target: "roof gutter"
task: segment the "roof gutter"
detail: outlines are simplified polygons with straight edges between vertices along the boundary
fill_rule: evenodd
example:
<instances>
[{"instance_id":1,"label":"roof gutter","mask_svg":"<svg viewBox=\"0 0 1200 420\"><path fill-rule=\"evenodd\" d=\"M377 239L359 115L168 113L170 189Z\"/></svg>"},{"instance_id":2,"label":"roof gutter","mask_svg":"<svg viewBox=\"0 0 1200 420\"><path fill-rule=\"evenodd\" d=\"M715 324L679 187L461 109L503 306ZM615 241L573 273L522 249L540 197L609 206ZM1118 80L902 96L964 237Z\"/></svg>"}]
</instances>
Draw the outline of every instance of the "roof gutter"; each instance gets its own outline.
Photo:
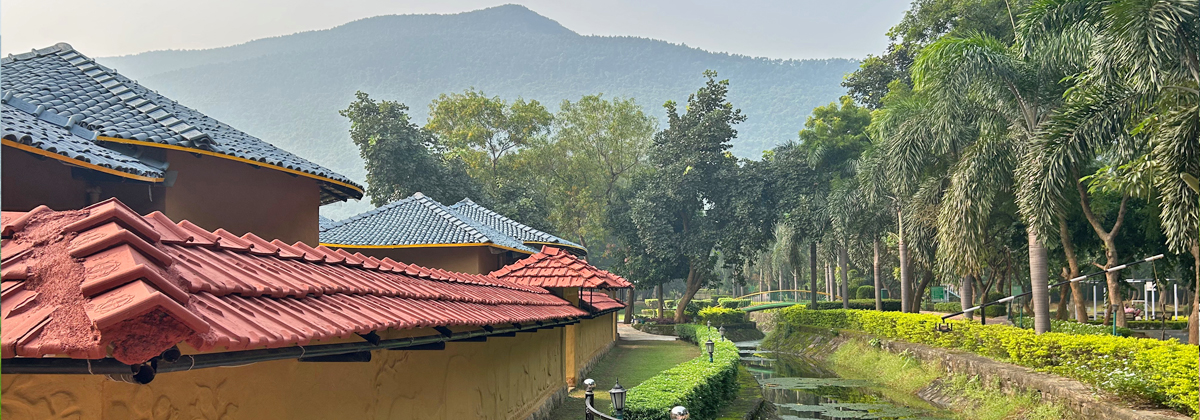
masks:
<instances>
[{"instance_id":1,"label":"roof gutter","mask_svg":"<svg viewBox=\"0 0 1200 420\"><path fill-rule=\"evenodd\" d=\"M268 361L288 359L305 359L313 361L336 361L332 356L350 355L377 350L403 350L409 348L470 339L474 341L491 336L509 336L516 332L526 332L575 324L579 322L579 318L567 318L554 321L541 321L531 324L514 324L510 327L500 328L485 326L482 330L386 340L372 340L373 334L364 335L366 342L330 344L190 355L180 355L177 349L173 348L143 364L129 365L110 358L96 360L59 358L6 358L0 366L0 374L108 374L117 380L143 384L149 383L157 373L177 372L216 367L233 367ZM362 357L351 357L346 361L370 361L370 356Z\"/></svg>"}]
</instances>

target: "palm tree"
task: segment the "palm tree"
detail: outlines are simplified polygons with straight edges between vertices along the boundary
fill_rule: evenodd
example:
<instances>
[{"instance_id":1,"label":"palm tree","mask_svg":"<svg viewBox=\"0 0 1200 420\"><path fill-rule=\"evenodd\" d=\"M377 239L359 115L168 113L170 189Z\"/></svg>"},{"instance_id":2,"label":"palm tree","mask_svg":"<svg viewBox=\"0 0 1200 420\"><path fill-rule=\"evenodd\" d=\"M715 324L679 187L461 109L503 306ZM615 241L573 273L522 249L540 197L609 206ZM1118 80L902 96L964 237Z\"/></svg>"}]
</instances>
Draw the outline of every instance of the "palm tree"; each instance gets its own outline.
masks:
<instances>
[{"instance_id":1,"label":"palm tree","mask_svg":"<svg viewBox=\"0 0 1200 420\"><path fill-rule=\"evenodd\" d=\"M1078 0L1045 0L1038 2L1022 20L1026 48L1049 47L1042 50L1058 50L1058 54L1042 53L1048 57L1058 57L1057 65L1069 68L1074 63L1080 63L1076 86L1069 91L1066 104L1033 143L1024 159L1028 162L1022 211L1038 231L1051 232L1062 213L1066 193L1078 193L1083 213L1106 248L1106 268L1119 264L1116 237L1124 220L1125 202L1130 195L1145 195L1157 189L1161 212L1160 220L1171 251L1189 253L1200 264L1200 251L1197 247L1197 194L1187 188L1178 173L1200 173L1200 110L1197 106L1200 101L1200 65L1197 60L1200 37L1197 21L1200 8L1195 1L1163 0L1116 0L1097 2ZM1098 188L1119 192L1123 198L1120 212L1110 228L1105 229L1091 209L1089 195ZM1085 186L1080 179L1081 171L1103 156L1117 162L1104 168L1107 184ZM1120 306L1119 273L1108 274L1110 307ZM1123 316L1117 316L1116 325L1126 325ZM1200 284L1200 268L1195 275Z\"/></svg>"}]
</instances>

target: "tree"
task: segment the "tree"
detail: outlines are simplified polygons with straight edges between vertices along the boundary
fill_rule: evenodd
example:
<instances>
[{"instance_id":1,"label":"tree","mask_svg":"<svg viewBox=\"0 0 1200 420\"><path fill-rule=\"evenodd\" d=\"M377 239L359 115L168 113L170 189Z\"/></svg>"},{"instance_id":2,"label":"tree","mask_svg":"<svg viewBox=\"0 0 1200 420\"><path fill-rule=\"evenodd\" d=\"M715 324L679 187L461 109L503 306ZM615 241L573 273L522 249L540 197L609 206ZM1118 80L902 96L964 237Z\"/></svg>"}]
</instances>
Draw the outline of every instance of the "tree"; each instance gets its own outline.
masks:
<instances>
[{"instance_id":1,"label":"tree","mask_svg":"<svg viewBox=\"0 0 1200 420\"><path fill-rule=\"evenodd\" d=\"M685 308L711 272L715 260L713 252L735 209L731 207L734 183L739 169L736 159L728 151L737 133L733 126L746 118L726 100L728 80L717 81L715 72L707 71L703 74L707 80L705 86L689 97L684 113L680 114L677 104L669 101L664 105L668 116L668 127L655 135L649 156L651 171L642 189L631 202L629 215L636 228L638 240L651 260L683 262L686 270L675 274L685 279L686 291L677 303L676 320L682 322ZM730 251L725 249L727 261L736 266L740 261Z\"/></svg>"},{"instance_id":2,"label":"tree","mask_svg":"<svg viewBox=\"0 0 1200 420\"><path fill-rule=\"evenodd\" d=\"M538 149L538 158L548 179L547 196L550 211L549 220L561 233L570 234L586 247L593 240L604 240L607 236L603 215L604 209L612 205L617 189L628 185L632 178L646 163L646 154L656 128L655 120L643 112L633 99L616 98L608 100L599 95L588 95L575 102L563 101L560 110L554 117L555 131L548 146Z\"/></svg>"},{"instance_id":3,"label":"tree","mask_svg":"<svg viewBox=\"0 0 1200 420\"><path fill-rule=\"evenodd\" d=\"M481 190L478 184L467 175L463 160L446 156L444 145L431 133L411 122L407 106L398 102L372 100L367 93L359 91L356 95L356 100L338 113L351 121L351 139L359 148L367 170L367 194L371 197L372 203L378 206L406 197L418 191L438 200L458 200L464 197L480 195Z\"/></svg>"},{"instance_id":4,"label":"tree","mask_svg":"<svg viewBox=\"0 0 1200 420\"><path fill-rule=\"evenodd\" d=\"M539 102L520 99L510 103L498 97L488 97L481 91L469 89L462 93L442 94L429 105L430 116L425 128L439 137L439 144L444 145L446 155L465 162L467 173L481 185L484 197L481 201L497 212L539 229L551 229L545 219L548 212L543 181L539 175L543 169L541 160L532 154L519 153L529 148L542 147L554 118Z\"/></svg>"}]
</instances>

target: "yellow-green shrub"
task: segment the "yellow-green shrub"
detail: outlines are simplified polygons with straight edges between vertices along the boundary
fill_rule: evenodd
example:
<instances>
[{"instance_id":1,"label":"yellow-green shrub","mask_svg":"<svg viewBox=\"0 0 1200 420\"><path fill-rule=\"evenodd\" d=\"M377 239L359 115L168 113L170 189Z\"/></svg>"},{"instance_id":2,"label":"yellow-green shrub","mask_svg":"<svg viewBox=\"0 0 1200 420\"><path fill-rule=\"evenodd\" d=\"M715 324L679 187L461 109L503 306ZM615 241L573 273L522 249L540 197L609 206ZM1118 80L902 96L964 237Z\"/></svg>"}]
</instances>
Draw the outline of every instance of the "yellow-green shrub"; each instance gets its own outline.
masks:
<instances>
[{"instance_id":1,"label":"yellow-green shrub","mask_svg":"<svg viewBox=\"0 0 1200 420\"><path fill-rule=\"evenodd\" d=\"M948 321L952 328L952 332L939 332L934 328L942 319L934 315L854 310L809 310L793 307L780 310L777 328L772 334L789 334L799 326L811 326L864 331L877 336L948 348L961 349L1016 364L1077 379L1126 398L1135 398L1166 406L1186 414L1195 415L1198 411L1198 393L1197 364L1200 357L1200 347L1180 343L1174 340L1165 341L1114 336L1049 333L1038 335L1031 330L1002 325L983 325L962 321Z\"/></svg>"},{"instance_id":2,"label":"yellow-green shrub","mask_svg":"<svg viewBox=\"0 0 1200 420\"><path fill-rule=\"evenodd\" d=\"M643 420L667 420L672 407L680 405L687 407L694 418L713 418L722 405L734 399L738 390L737 376L740 359L736 346L731 341L722 341L718 333L712 329L692 325L686 328L688 334L694 335L696 343L702 343L710 339L715 342L714 361L710 362L705 354L664 371L627 391L625 418Z\"/></svg>"},{"instance_id":3,"label":"yellow-green shrub","mask_svg":"<svg viewBox=\"0 0 1200 420\"><path fill-rule=\"evenodd\" d=\"M728 325L744 323L746 320L746 312L739 309L732 309L720 307L709 307L699 311L698 315L700 324L705 324L710 321L713 326Z\"/></svg>"}]
</instances>

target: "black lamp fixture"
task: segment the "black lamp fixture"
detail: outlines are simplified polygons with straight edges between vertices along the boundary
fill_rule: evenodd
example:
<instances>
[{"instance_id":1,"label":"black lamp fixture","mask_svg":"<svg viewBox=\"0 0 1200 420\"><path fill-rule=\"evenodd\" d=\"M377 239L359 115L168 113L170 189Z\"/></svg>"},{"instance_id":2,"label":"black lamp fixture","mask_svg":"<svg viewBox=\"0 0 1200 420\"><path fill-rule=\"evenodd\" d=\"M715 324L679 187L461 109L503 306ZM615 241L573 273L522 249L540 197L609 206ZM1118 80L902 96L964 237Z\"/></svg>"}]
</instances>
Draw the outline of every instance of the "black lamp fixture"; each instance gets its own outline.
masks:
<instances>
[{"instance_id":1,"label":"black lamp fixture","mask_svg":"<svg viewBox=\"0 0 1200 420\"><path fill-rule=\"evenodd\" d=\"M725 328L722 324L719 329L718 331L719 331L721 339L723 342L725 339Z\"/></svg>"},{"instance_id":2,"label":"black lamp fixture","mask_svg":"<svg viewBox=\"0 0 1200 420\"><path fill-rule=\"evenodd\" d=\"M615 419L623 420L623 412L625 405L626 390L616 381L612 389L609 391L614 412Z\"/></svg>"},{"instance_id":3,"label":"black lamp fixture","mask_svg":"<svg viewBox=\"0 0 1200 420\"><path fill-rule=\"evenodd\" d=\"M705 347L708 353L710 363L714 362L713 361L713 356L715 348L715 343L710 339L705 342Z\"/></svg>"},{"instance_id":4,"label":"black lamp fixture","mask_svg":"<svg viewBox=\"0 0 1200 420\"><path fill-rule=\"evenodd\" d=\"M707 327L711 332L712 329L711 324L712 324L711 320L708 320L706 323Z\"/></svg>"}]
</instances>

